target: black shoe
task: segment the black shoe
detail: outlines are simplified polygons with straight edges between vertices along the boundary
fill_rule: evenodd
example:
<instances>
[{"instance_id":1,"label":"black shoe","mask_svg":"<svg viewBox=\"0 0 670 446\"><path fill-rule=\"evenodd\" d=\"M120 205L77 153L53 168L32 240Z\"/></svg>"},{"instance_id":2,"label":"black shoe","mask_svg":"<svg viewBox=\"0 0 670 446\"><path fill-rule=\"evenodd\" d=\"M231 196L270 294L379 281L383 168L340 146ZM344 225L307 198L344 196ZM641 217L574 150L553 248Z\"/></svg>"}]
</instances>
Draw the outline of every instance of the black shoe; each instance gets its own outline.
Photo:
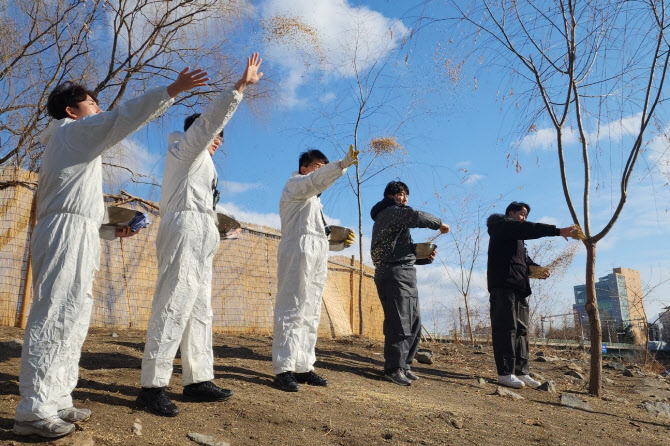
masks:
<instances>
[{"instance_id":1,"label":"black shoe","mask_svg":"<svg viewBox=\"0 0 670 446\"><path fill-rule=\"evenodd\" d=\"M183 390L183 395L187 400L199 402L214 401L224 401L230 398L234 393L230 390L221 388L209 381L186 385Z\"/></svg>"},{"instance_id":2,"label":"black shoe","mask_svg":"<svg viewBox=\"0 0 670 446\"><path fill-rule=\"evenodd\" d=\"M409 369L408 369L404 371L406 377L410 380L415 381L419 380L419 377L415 374Z\"/></svg>"},{"instance_id":3,"label":"black shoe","mask_svg":"<svg viewBox=\"0 0 670 446\"><path fill-rule=\"evenodd\" d=\"M295 377L292 372L289 371L276 375L274 382L280 389L289 392L297 392L300 387Z\"/></svg>"},{"instance_id":4,"label":"black shoe","mask_svg":"<svg viewBox=\"0 0 670 446\"><path fill-rule=\"evenodd\" d=\"M141 388L141 389L136 401L138 404L146 407L153 413L162 416L173 417L179 415L179 410L175 404L173 404L167 395L164 388Z\"/></svg>"},{"instance_id":5,"label":"black shoe","mask_svg":"<svg viewBox=\"0 0 670 446\"><path fill-rule=\"evenodd\" d=\"M319 376L313 371L303 373L295 373L294 376L298 383L305 383L314 386L328 386L328 382L326 379Z\"/></svg>"},{"instance_id":6,"label":"black shoe","mask_svg":"<svg viewBox=\"0 0 670 446\"><path fill-rule=\"evenodd\" d=\"M385 377L389 380L398 385L407 386L411 385L411 381L407 378L403 369L402 368L398 368L393 370L385 372Z\"/></svg>"}]
</instances>

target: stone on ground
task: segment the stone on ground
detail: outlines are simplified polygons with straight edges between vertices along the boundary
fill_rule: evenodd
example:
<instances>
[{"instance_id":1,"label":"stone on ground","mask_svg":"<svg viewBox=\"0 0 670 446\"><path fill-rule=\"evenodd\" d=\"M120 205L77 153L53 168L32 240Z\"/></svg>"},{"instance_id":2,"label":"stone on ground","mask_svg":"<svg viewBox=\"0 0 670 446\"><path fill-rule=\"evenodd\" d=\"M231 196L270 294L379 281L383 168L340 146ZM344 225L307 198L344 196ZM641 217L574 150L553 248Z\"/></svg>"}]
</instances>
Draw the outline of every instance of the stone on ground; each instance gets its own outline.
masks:
<instances>
[{"instance_id":1,"label":"stone on ground","mask_svg":"<svg viewBox=\"0 0 670 446\"><path fill-rule=\"evenodd\" d=\"M207 435L202 434L198 433L190 432L186 436L192 441L199 445L204 446L230 446L230 443L222 441L217 441L214 437Z\"/></svg>"},{"instance_id":2,"label":"stone on ground","mask_svg":"<svg viewBox=\"0 0 670 446\"><path fill-rule=\"evenodd\" d=\"M499 396L512 398L516 400L524 399L522 396L504 387L499 386L498 385L494 394Z\"/></svg>"},{"instance_id":3,"label":"stone on ground","mask_svg":"<svg viewBox=\"0 0 670 446\"><path fill-rule=\"evenodd\" d=\"M560 397L561 404L564 406L576 409L587 411L593 411L592 407L588 403L583 401L573 394L569 393L563 393Z\"/></svg>"}]
</instances>

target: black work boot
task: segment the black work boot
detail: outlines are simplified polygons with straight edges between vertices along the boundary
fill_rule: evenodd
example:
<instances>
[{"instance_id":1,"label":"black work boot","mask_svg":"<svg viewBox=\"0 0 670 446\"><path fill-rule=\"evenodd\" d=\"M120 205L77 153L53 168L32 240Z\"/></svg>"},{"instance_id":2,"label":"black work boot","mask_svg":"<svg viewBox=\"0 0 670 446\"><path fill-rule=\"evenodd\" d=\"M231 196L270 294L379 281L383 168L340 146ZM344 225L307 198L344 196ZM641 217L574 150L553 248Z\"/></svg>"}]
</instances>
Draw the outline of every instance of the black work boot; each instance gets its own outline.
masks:
<instances>
[{"instance_id":1,"label":"black work boot","mask_svg":"<svg viewBox=\"0 0 670 446\"><path fill-rule=\"evenodd\" d=\"M138 405L144 406L153 413L162 416L173 417L179 415L179 410L175 404L171 402L165 391L165 388L146 388L142 387L136 401Z\"/></svg>"},{"instance_id":2,"label":"black work boot","mask_svg":"<svg viewBox=\"0 0 670 446\"><path fill-rule=\"evenodd\" d=\"M328 382L326 379L319 376L313 371L303 373L295 373L294 376L298 383L305 383L314 386L328 386Z\"/></svg>"},{"instance_id":3,"label":"black work boot","mask_svg":"<svg viewBox=\"0 0 670 446\"><path fill-rule=\"evenodd\" d=\"M185 386L183 390L183 395L186 400L199 402L216 401L224 401L230 398L233 394L232 390L220 388L210 381L204 382L196 383Z\"/></svg>"},{"instance_id":4,"label":"black work boot","mask_svg":"<svg viewBox=\"0 0 670 446\"><path fill-rule=\"evenodd\" d=\"M289 392L295 392L299 390L299 385L292 372L289 371L276 375L274 382L280 389Z\"/></svg>"}]
</instances>

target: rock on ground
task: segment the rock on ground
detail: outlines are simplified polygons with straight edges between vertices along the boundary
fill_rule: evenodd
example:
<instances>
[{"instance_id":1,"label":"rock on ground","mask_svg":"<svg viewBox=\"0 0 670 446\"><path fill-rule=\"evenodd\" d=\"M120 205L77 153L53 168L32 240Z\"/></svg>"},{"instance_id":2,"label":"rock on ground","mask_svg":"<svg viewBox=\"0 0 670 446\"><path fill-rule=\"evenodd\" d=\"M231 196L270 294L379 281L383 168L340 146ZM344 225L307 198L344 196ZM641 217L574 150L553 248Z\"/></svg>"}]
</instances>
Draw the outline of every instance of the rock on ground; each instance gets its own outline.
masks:
<instances>
[{"instance_id":1,"label":"rock on ground","mask_svg":"<svg viewBox=\"0 0 670 446\"><path fill-rule=\"evenodd\" d=\"M433 357L432 351L428 350L420 350L416 353L415 358L419 363L431 365L433 362L432 355Z\"/></svg>"},{"instance_id":2,"label":"rock on ground","mask_svg":"<svg viewBox=\"0 0 670 446\"><path fill-rule=\"evenodd\" d=\"M538 390L541 390L546 391L550 393L555 393L556 389L553 381L551 380L550 380L545 382L538 387Z\"/></svg>"},{"instance_id":3,"label":"rock on ground","mask_svg":"<svg viewBox=\"0 0 670 446\"><path fill-rule=\"evenodd\" d=\"M570 376L576 378L580 380L584 380L585 379L583 375L579 372L571 369L566 372L565 371L565 375Z\"/></svg>"},{"instance_id":4,"label":"rock on ground","mask_svg":"<svg viewBox=\"0 0 670 446\"><path fill-rule=\"evenodd\" d=\"M573 394L569 393L563 393L560 397L561 404L564 406L577 409L588 411L593 411L592 407L588 403L583 401Z\"/></svg>"},{"instance_id":5,"label":"rock on ground","mask_svg":"<svg viewBox=\"0 0 670 446\"><path fill-rule=\"evenodd\" d=\"M136 418L131 428L131 432L135 435L140 436L142 436L142 425L140 420Z\"/></svg>"},{"instance_id":6,"label":"rock on ground","mask_svg":"<svg viewBox=\"0 0 670 446\"><path fill-rule=\"evenodd\" d=\"M499 386L498 385L494 394L500 396L506 397L510 397L517 400L524 399L522 396L506 388Z\"/></svg>"},{"instance_id":7,"label":"rock on ground","mask_svg":"<svg viewBox=\"0 0 670 446\"><path fill-rule=\"evenodd\" d=\"M192 441L199 445L204 446L230 446L230 443L222 441L217 441L214 437L198 433L190 432L186 436Z\"/></svg>"},{"instance_id":8,"label":"rock on ground","mask_svg":"<svg viewBox=\"0 0 670 446\"><path fill-rule=\"evenodd\" d=\"M653 401L645 401L638 406L652 414L657 416L661 416L670 418L670 404L668 403Z\"/></svg>"}]
</instances>

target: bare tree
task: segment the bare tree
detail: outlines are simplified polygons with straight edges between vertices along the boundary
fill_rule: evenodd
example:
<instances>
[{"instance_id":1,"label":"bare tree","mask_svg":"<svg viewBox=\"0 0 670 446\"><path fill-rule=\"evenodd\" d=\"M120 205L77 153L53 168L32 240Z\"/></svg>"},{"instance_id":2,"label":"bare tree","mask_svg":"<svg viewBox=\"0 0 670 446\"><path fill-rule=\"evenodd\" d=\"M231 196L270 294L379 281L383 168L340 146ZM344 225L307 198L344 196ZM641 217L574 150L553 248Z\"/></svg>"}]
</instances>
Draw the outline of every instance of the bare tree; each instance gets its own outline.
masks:
<instances>
[{"instance_id":1,"label":"bare tree","mask_svg":"<svg viewBox=\"0 0 670 446\"><path fill-rule=\"evenodd\" d=\"M19 0L11 2L0 0L0 100L0 165L11 164L32 170L38 169L43 148L39 138L48 121L45 106L49 90L65 80L75 80L89 84L109 110L113 109L123 98L144 91L148 82L163 78L172 80L178 70L189 64L206 68L210 73L214 91L232 83L231 67L226 56L227 30L250 10L246 0L223 2L212 0L117 0L113 1L89 0ZM183 96L179 101L187 106L193 105L199 95L208 95L206 91ZM114 162L107 165L114 169ZM120 169L129 169L121 164Z\"/></svg>"},{"instance_id":2,"label":"bare tree","mask_svg":"<svg viewBox=\"0 0 670 446\"><path fill-rule=\"evenodd\" d=\"M472 283L475 273L485 268L485 263L482 263L481 254L482 243L486 235L485 230L485 221L496 202L484 203L476 186L465 191L461 188L457 188L457 195L448 188L441 194L436 192L437 200L445 214L445 220L449 222L451 230L447 236L450 240L447 251L449 256L439 256L447 276L463 299L470 343L474 345L473 325L471 314L470 302ZM430 241L438 241L436 236Z\"/></svg>"},{"instance_id":3,"label":"bare tree","mask_svg":"<svg viewBox=\"0 0 670 446\"><path fill-rule=\"evenodd\" d=\"M603 0L584 2L561 0L539 3L533 1L475 0L466 5L456 1L448 2L456 13L455 21L465 26L453 27L459 34L456 44L472 48L474 42L505 75L510 75L514 86L504 97L529 120L523 125L532 134L547 119L554 136L564 196L573 221L582 227L586 236L583 241L587 254L586 265L587 307L591 333L591 362L589 394L600 396L602 387L601 369L602 363L601 343L602 335L595 289L596 246L611 230L626 203L630 181L642 149L645 135L662 101L670 53L666 32L669 12L664 1L651 0L635 2ZM599 229L594 228L591 219L591 196L610 183L611 212ZM581 170L581 180L575 181L567 172L573 169ZM573 193L570 186L581 192L581 211ZM607 171L600 163L607 159ZM519 166L519 159L515 156L511 159Z\"/></svg>"}]
</instances>

